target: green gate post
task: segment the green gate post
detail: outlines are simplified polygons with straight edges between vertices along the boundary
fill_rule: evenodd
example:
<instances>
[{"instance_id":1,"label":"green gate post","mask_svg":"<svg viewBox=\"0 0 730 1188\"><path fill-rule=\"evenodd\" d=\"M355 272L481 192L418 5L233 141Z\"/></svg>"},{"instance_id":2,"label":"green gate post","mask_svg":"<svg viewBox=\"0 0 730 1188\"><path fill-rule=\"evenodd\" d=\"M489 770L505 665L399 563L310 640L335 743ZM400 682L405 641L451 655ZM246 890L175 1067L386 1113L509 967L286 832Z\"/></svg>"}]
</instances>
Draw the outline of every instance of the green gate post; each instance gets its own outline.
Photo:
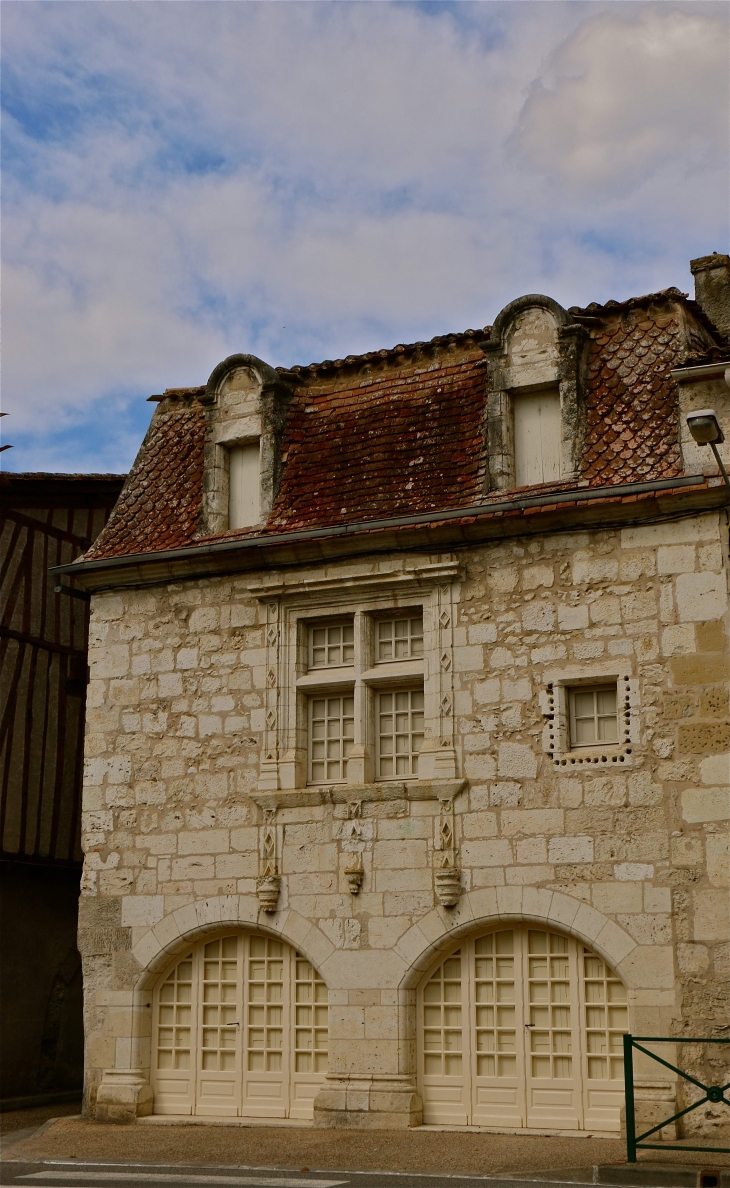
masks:
<instances>
[{"instance_id":1,"label":"green gate post","mask_svg":"<svg viewBox=\"0 0 730 1188\"><path fill-rule=\"evenodd\" d=\"M624 1065L625 1092L626 1135L627 1143L627 1162L636 1163L635 1107L634 1102L633 1067L633 1037L626 1033L623 1037Z\"/></svg>"}]
</instances>

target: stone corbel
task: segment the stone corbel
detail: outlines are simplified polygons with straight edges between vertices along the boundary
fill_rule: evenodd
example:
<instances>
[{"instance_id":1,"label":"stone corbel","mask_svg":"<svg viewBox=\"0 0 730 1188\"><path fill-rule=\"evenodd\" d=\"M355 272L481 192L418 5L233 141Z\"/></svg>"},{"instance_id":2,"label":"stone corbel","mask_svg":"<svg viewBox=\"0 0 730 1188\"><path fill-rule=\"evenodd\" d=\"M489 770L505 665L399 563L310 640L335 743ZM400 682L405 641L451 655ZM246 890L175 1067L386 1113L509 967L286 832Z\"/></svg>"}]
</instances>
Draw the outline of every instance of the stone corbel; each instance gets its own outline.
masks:
<instances>
[{"instance_id":1,"label":"stone corbel","mask_svg":"<svg viewBox=\"0 0 730 1188\"><path fill-rule=\"evenodd\" d=\"M262 908L266 912L276 912L278 903L281 880L278 868L276 836L276 808L263 810L264 819L261 835L261 850L260 854L261 872L256 882L257 895Z\"/></svg>"},{"instance_id":2,"label":"stone corbel","mask_svg":"<svg viewBox=\"0 0 730 1188\"><path fill-rule=\"evenodd\" d=\"M363 840L363 831L361 822L362 812L362 801L357 800L348 802L348 818L343 828L341 836L348 847L352 847L350 858L344 869L344 873L347 880L349 892L353 895L357 895L361 889L364 877L364 870L362 854Z\"/></svg>"},{"instance_id":3,"label":"stone corbel","mask_svg":"<svg viewBox=\"0 0 730 1188\"><path fill-rule=\"evenodd\" d=\"M461 872L459 868L455 832L454 797L440 799L440 812L437 821L437 835L435 841L435 867L434 876L436 897L443 906L452 907L457 904L461 893Z\"/></svg>"}]
</instances>

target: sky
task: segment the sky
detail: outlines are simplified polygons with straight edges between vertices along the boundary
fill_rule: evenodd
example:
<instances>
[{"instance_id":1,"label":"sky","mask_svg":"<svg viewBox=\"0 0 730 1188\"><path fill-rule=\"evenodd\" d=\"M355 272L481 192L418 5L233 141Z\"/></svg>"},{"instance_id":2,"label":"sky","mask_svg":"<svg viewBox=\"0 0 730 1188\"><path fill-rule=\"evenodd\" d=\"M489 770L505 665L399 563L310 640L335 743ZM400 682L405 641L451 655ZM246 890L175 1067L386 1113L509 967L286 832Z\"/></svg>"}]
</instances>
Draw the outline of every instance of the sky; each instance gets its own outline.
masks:
<instances>
[{"instance_id":1,"label":"sky","mask_svg":"<svg viewBox=\"0 0 730 1188\"><path fill-rule=\"evenodd\" d=\"M692 293L689 258L728 249L729 44L727 3L638 0L469 0L457 3L363 0L5 0L2 6L3 288L3 432L14 448L0 455L6 470L123 473L132 463L154 408L145 399L171 386L203 384L217 363L232 352L251 352L273 365L305 364L490 324L505 303L527 292L545 292L566 306L644 294L672 285Z\"/></svg>"}]
</instances>

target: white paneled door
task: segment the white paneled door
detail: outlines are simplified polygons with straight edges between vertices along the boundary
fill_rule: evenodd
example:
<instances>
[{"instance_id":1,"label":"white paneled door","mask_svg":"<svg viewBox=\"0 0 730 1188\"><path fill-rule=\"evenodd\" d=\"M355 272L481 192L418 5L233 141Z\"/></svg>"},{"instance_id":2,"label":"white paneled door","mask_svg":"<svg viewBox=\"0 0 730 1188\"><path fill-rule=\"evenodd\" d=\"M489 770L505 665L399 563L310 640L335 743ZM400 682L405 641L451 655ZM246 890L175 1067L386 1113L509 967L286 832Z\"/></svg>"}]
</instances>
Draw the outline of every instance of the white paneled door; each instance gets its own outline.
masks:
<instances>
[{"instance_id":1,"label":"white paneled door","mask_svg":"<svg viewBox=\"0 0 730 1188\"><path fill-rule=\"evenodd\" d=\"M618 1131L623 1094L622 1036L628 1029L626 989L614 972L597 956L576 939L536 928L518 927L493 931L465 942L436 968L422 984L419 995L419 1071L425 1123L556 1130Z\"/></svg>"},{"instance_id":2,"label":"white paneled door","mask_svg":"<svg viewBox=\"0 0 730 1188\"><path fill-rule=\"evenodd\" d=\"M255 934L235 934L204 942L192 947L162 979L156 990L153 1060L154 1109L156 1113L311 1119L313 1102L327 1069L327 987L308 961L281 941Z\"/></svg>"}]
</instances>

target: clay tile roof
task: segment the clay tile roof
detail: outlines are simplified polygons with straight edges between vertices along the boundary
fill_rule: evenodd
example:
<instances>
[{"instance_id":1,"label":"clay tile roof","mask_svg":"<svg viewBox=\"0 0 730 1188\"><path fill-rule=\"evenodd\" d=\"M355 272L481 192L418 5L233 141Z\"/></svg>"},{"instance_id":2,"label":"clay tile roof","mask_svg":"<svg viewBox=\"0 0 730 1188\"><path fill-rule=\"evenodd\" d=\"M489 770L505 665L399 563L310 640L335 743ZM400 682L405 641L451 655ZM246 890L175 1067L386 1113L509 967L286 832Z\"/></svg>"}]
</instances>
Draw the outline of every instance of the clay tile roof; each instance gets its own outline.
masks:
<instances>
[{"instance_id":1,"label":"clay tile roof","mask_svg":"<svg viewBox=\"0 0 730 1188\"><path fill-rule=\"evenodd\" d=\"M282 374L297 377L307 374L316 374L338 370L346 367L357 366L376 360L395 358L404 354L411 354L419 352L426 348L448 344L459 345L471 343L478 343L489 338L491 327L476 330L471 329L446 335L436 336L427 342L423 340L413 344L398 344L391 348L384 348L357 355L351 355L339 360L325 360L319 363L313 363L306 365L296 365L289 369L279 367L275 369Z\"/></svg>"},{"instance_id":2,"label":"clay tile roof","mask_svg":"<svg viewBox=\"0 0 730 1188\"><path fill-rule=\"evenodd\" d=\"M281 488L267 528L282 530L456 507L476 501L483 494L482 449L486 360L480 351L473 357L451 362L447 353L431 365L407 366L363 379L361 372L345 387L316 394L307 389L299 389L289 410Z\"/></svg>"},{"instance_id":3,"label":"clay tile roof","mask_svg":"<svg viewBox=\"0 0 730 1188\"><path fill-rule=\"evenodd\" d=\"M199 387L173 390L157 407L142 446L107 525L85 556L87 560L179 547L191 543L200 512L203 470L203 453L205 422L203 408L196 398L206 390Z\"/></svg>"},{"instance_id":4,"label":"clay tile roof","mask_svg":"<svg viewBox=\"0 0 730 1188\"><path fill-rule=\"evenodd\" d=\"M293 388L282 445L283 465L279 493L263 535L416 514L468 508L493 497L485 493L486 358L479 346L489 338L489 327L316 364L276 369ZM642 297L570 310L585 327L587 340L585 370L586 437L579 484L597 487L679 476L677 387L669 372L692 358L707 359L728 350L720 335L681 291L672 288ZM86 558L110 557L194 545L201 508L205 422L201 388L178 388L165 391L113 515ZM576 485L564 482L541 489L546 494ZM249 529L226 537L258 535L261 530Z\"/></svg>"},{"instance_id":5,"label":"clay tile roof","mask_svg":"<svg viewBox=\"0 0 730 1188\"><path fill-rule=\"evenodd\" d=\"M614 483L672 477L682 472L678 442L678 408L675 385L669 374L682 357L682 345L676 307L657 300L668 296L666 292L629 302L587 307L603 314L598 328L591 325L585 392L587 414L582 476L593 486Z\"/></svg>"}]
</instances>

